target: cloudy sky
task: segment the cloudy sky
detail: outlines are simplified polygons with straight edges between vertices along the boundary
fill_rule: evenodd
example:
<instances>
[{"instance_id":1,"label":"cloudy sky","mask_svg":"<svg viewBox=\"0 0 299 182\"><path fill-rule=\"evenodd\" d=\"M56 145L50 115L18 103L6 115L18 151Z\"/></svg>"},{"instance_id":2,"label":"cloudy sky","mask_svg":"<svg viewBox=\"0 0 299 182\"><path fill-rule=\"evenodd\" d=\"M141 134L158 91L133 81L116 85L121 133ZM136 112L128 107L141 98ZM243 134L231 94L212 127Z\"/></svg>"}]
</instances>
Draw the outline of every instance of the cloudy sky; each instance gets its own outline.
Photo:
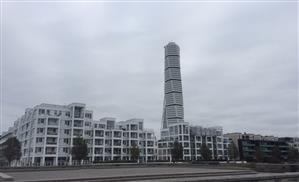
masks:
<instances>
[{"instance_id":1,"label":"cloudy sky","mask_svg":"<svg viewBox=\"0 0 299 182\"><path fill-rule=\"evenodd\" d=\"M94 111L96 119L107 116L116 117L119 121L131 118L144 118L146 127L153 128L158 132L161 125L163 98L164 45L173 40L181 47L181 67L184 97L185 120L195 125L210 126L223 126L225 132L250 132L268 135L287 136L298 136L298 99L297 10L296 2L240 3L217 2L211 3L160 3L156 2L148 3L69 3L20 3L4 2L2 8L2 47L2 116L2 131L12 125L14 120L23 114L25 108L32 107L41 103L66 104L73 102L85 102L88 108Z\"/></svg>"}]
</instances>

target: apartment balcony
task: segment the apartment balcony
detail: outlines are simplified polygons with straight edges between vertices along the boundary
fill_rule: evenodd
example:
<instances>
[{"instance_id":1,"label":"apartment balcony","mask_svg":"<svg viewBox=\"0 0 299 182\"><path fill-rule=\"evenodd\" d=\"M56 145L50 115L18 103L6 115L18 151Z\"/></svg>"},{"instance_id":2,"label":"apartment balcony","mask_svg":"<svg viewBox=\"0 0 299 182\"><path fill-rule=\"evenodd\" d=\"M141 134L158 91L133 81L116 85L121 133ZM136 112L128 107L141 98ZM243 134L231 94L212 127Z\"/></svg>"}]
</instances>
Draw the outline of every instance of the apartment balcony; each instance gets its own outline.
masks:
<instances>
[{"instance_id":1,"label":"apartment balcony","mask_svg":"<svg viewBox=\"0 0 299 182\"><path fill-rule=\"evenodd\" d=\"M123 146L119 145L113 145L114 148L121 148Z\"/></svg>"},{"instance_id":2,"label":"apartment balcony","mask_svg":"<svg viewBox=\"0 0 299 182\"><path fill-rule=\"evenodd\" d=\"M40 132L36 133L36 136L41 137L45 135L45 132Z\"/></svg>"},{"instance_id":3,"label":"apartment balcony","mask_svg":"<svg viewBox=\"0 0 299 182\"><path fill-rule=\"evenodd\" d=\"M58 135L58 132L56 131L57 132L53 131L47 131L47 135Z\"/></svg>"},{"instance_id":4,"label":"apartment balcony","mask_svg":"<svg viewBox=\"0 0 299 182\"><path fill-rule=\"evenodd\" d=\"M83 125L82 124L78 124L74 123L74 127L83 127Z\"/></svg>"},{"instance_id":5,"label":"apartment balcony","mask_svg":"<svg viewBox=\"0 0 299 182\"><path fill-rule=\"evenodd\" d=\"M71 134L60 133L60 138L70 138L71 136Z\"/></svg>"},{"instance_id":6,"label":"apartment balcony","mask_svg":"<svg viewBox=\"0 0 299 182\"><path fill-rule=\"evenodd\" d=\"M46 152L46 155L56 155L56 152L55 152L49 151L51 152Z\"/></svg>"},{"instance_id":7,"label":"apartment balcony","mask_svg":"<svg viewBox=\"0 0 299 182\"><path fill-rule=\"evenodd\" d=\"M43 152L37 152L36 151L35 156L42 156L43 154Z\"/></svg>"},{"instance_id":8,"label":"apartment balcony","mask_svg":"<svg viewBox=\"0 0 299 182\"><path fill-rule=\"evenodd\" d=\"M47 139L46 144L53 144L51 145L55 144L56 145L57 144L57 140L48 140Z\"/></svg>"},{"instance_id":9,"label":"apartment balcony","mask_svg":"<svg viewBox=\"0 0 299 182\"><path fill-rule=\"evenodd\" d=\"M44 123L37 123L37 127L38 127L42 128L46 126L46 124Z\"/></svg>"},{"instance_id":10,"label":"apartment balcony","mask_svg":"<svg viewBox=\"0 0 299 182\"><path fill-rule=\"evenodd\" d=\"M56 151L51 151L53 150L47 151L47 149L45 154L48 155L56 155Z\"/></svg>"},{"instance_id":11,"label":"apartment balcony","mask_svg":"<svg viewBox=\"0 0 299 182\"><path fill-rule=\"evenodd\" d=\"M67 129L71 128L71 125L63 124L62 127L63 128Z\"/></svg>"},{"instance_id":12,"label":"apartment balcony","mask_svg":"<svg viewBox=\"0 0 299 182\"><path fill-rule=\"evenodd\" d=\"M83 114L79 114L75 113L74 116L74 118L79 119L83 119L84 117L84 115Z\"/></svg>"},{"instance_id":13,"label":"apartment balcony","mask_svg":"<svg viewBox=\"0 0 299 182\"><path fill-rule=\"evenodd\" d=\"M57 141L47 141L46 144L49 145L57 145Z\"/></svg>"},{"instance_id":14,"label":"apartment balcony","mask_svg":"<svg viewBox=\"0 0 299 182\"><path fill-rule=\"evenodd\" d=\"M91 139L94 137L89 135L84 135L84 138Z\"/></svg>"},{"instance_id":15,"label":"apartment balcony","mask_svg":"<svg viewBox=\"0 0 299 182\"><path fill-rule=\"evenodd\" d=\"M95 146L103 146L104 144L103 143L99 143L95 142Z\"/></svg>"},{"instance_id":16,"label":"apartment balcony","mask_svg":"<svg viewBox=\"0 0 299 182\"><path fill-rule=\"evenodd\" d=\"M37 147L40 147L44 145L44 142L37 142L39 143L35 143L36 148Z\"/></svg>"},{"instance_id":17,"label":"apartment balcony","mask_svg":"<svg viewBox=\"0 0 299 182\"><path fill-rule=\"evenodd\" d=\"M58 123L59 119L57 118L49 118L48 121L48 125L51 126L58 126L58 125L59 121Z\"/></svg>"}]
</instances>

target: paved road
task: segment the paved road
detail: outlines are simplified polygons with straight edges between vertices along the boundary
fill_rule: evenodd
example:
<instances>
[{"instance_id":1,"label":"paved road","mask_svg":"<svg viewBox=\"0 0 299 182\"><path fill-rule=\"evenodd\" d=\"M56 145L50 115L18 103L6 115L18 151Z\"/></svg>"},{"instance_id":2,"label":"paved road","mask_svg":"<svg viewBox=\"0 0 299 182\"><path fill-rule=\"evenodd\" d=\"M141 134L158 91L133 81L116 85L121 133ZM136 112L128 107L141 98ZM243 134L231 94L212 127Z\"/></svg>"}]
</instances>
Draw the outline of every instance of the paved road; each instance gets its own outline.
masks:
<instances>
[{"instance_id":1,"label":"paved road","mask_svg":"<svg viewBox=\"0 0 299 182\"><path fill-rule=\"evenodd\" d=\"M27 181L50 180L67 179L92 178L99 178L108 177L125 176L152 175L171 174L175 174L198 173L214 173L243 171L241 170L215 169L209 169L194 167L145 167L141 168L121 168L99 169L83 169L69 170L47 171L39 171L17 172L7 172L6 174L10 175L17 181Z\"/></svg>"},{"instance_id":2,"label":"paved road","mask_svg":"<svg viewBox=\"0 0 299 182\"><path fill-rule=\"evenodd\" d=\"M253 174L233 175L213 176L192 177L171 179L156 179L137 181L131 181L134 182L183 182L187 182L185 181L192 182L237 182L244 181L269 182L277 181L282 182L298 182L299 180L299 172L287 172L285 173L261 173Z\"/></svg>"}]
</instances>

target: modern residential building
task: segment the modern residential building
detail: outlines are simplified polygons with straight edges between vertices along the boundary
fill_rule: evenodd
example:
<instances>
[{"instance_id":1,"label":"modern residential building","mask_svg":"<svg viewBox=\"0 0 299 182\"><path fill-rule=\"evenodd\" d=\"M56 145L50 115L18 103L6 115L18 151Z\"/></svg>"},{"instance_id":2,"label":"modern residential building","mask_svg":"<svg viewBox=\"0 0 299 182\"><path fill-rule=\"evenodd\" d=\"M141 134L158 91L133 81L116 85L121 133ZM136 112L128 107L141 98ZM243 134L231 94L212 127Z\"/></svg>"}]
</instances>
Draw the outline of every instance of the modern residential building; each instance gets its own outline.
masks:
<instances>
[{"instance_id":1,"label":"modern residential building","mask_svg":"<svg viewBox=\"0 0 299 182\"><path fill-rule=\"evenodd\" d=\"M257 149L259 149L259 152L262 157L264 161L268 162L272 161L271 160L273 149L273 147L276 146L279 148L281 156L280 157L281 159L286 160L287 158L288 151L289 147L287 143L285 142L269 140L260 140L242 139L238 139L238 143L239 149L240 160L253 161L257 160Z\"/></svg>"},{"instance_id":2,"label":"modern residential building","mask_svg":"<svg viewBox=\"0 0 299 182\"><path fill-rule=\"evenodd\" d=\"M277 139L279 140L277 141L285 142L291 147L292 147L298 150L299 152L299 137L281 137Z\"/></svg>"},{"instance_id":3,"label":"modern residential building","mask_svg":"<svg viewBox=\"0 0 299 182\"><path fill-rule=\"evenodd\" d=\"M210 150L212 155L212 159L217 160L228 160L228 152L229 140L228 138L223 136L223 131L222 127L216 127L204 128L200 126L191 126L190 136L191 146L191 152L192 160L198 160L202 159L200 150L202 144L205 143Z\"/></svg>"},{"instance_id":4,"label":"modern residential building","mask_svg":"<svg viewBox=\"0 0 299 182\"><path fill-rule=\"evenodd\" d=\"M206 128L199 126L189 126L189 123L184 122L184 123L170 125L169 130L169 135L162 138L158 142L158 160L167 160L167 161L171 160L171 149L173 148L173 144L175 140L182 144L183 148L184 160L202 160L201 151L201 147L204 142L210 150L213 160L228 160L228 151L229 139L223 136L223 132L221 127L214 127Z\"/></svg>"},{"instance_id":5,"label":"modern residential building","mask_svg":"<svg viewBox=\"0 0 299 182\"><path fill-rule=\"evenodd\" d=\"M86 109L86 105L81 103L71 103L73 104L65 105L41 104L26 110L23 116L14 122L13 133L20 141L22 145L22 156L19 165L23 166L32 165L53 165L72 164L73 161L71 153L71 149L73 145L74 138L78 137L82 137L86 140L88 147L88 161L93 162L97 162L115 160L131 160L130 149L133 145L138 146L141 151L139 160L144 162L156 159L156 138L153 130L144 129L143 119L131 119L126 121L116 122L115 118L103 118L99 120L94 120L92 111Z\"/></svg>"},{"instance_id":6,"label":"modern residential building","mask_svg":"<svg viewBox=\"0 0 299 182\"><path fill-rule=\"evenodd\" d=\"M2 133L1 137L0 138L0 166L4 166L8 165L8 163L4 155L3 154L3 150L5 146L6 148L5 143L7 140L8 139L14 136L13 133L13 129L11 126L8 130L8 131Z\"/></svg>"},{"instance_id":7,"label":"modern residential building","mask_svg":"<svg viewBox=\"0 0 299 182\"><path fill-rule=\"evenodd\" d=\"M224 135L224 136L228 137L230 141L235 143L238 148L239 152L239 156L240 160L253 161L257 160L256 158L257 152L260 152L263 157L265 161L270 160L270 159L272 155L272 151L274 146L278 146L280 150L281 155L281 159L287 159L287 154L289 147L286 140L288 140L287 138L283 138L279 139L278 137L272 136L265 136L257 134L245 133L228 133Z\"/></svg>"},{"instance_id":8,"label":"modern residential building","mask_svg":"<svg viewBox=\"0 0 299 182\"><path fill-rule=\"evenodd\" d=\"M223 135L227 137L232 141L232 143L233 141L238 148L238 140L241 139L253 140L262 141L260 140L265 141L278 141L278 137L272 136L264 136L259 134L245 133L233 132L235 133L227 133Z\"/></svg>"},{"instance_id":9,"label":"modern residential building","mask_svg":"<svg viewBox=\"0 0 299 182\"><path fill-rule=\"evenodd\" d=\"M211 151L213 159L218 159L227 160L227 152L228 138L223 137L222 128L203 128L199 126L190 126L189 123L184 121L183 93L181 76L180 63L180 47L172 41L165 46L165 50L164 89L164 98L161 130L161 138L158 142L158 160L171 160L171 151L174 141L178 141L183 147L183 160L201 160L200 149L202 143L206 143Z\"/></svg>"}]
</instances>

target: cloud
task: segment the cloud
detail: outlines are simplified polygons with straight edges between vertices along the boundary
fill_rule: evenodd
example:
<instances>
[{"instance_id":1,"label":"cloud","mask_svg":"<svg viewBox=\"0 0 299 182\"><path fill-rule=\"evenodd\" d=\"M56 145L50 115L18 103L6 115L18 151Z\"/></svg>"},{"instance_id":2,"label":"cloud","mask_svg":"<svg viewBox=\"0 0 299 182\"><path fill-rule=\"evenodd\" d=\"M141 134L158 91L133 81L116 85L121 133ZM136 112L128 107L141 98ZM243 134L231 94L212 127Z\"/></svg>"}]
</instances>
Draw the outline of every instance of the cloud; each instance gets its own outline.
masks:
<instances>
[{"instance_id":1,"label":"cloud","mask_svg":"<svg viewBox=\"0 0 299 182\"><path fill-rule=\"evenodd\" d=\"M297 7L290 3L94 3L5 3L3 29L3 100L3 130L7 129L17 117L24 113L24 109L41 103L66 104L73 102L82 102L87 104L88 108L94 110L96 119L107 116L117 117L120 121L135 117L145 118L145 127L153 128L158 132L161 125L163 94L164 45L171 41L177 42L181 48L181 58L185 111L185 120L194 124L206 126L221 125L226 132L238 131L285 136L298 136L298 108L297 98L298 94L297 35Z\"/></svg>"}]
</instances>

